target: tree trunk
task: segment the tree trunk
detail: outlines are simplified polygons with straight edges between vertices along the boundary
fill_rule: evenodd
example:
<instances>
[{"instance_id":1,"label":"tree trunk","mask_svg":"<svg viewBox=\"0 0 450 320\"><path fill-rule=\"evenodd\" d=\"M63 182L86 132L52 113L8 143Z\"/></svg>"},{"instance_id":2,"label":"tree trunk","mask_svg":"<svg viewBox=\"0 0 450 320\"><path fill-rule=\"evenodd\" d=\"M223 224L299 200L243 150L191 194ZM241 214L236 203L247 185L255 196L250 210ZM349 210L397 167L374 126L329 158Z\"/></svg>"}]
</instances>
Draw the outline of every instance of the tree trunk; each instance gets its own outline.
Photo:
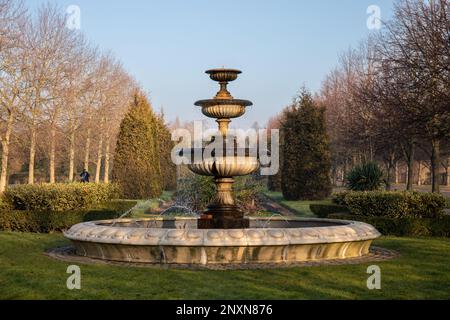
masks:
<instances>
[{"instance_id":1,"label":"tree trunk","mask_svg":"<svg viewBox=\"0 0 450 320\"><path fill-rule=\"evenodd\" d=\"M440 191L439 179L440 165L440 145L438 140L433 140L432 143L431 167L432 188L432 192L437 193L441 192Z\"/></svg>"},{"instance_id":2,"label":"tree trunk","mask_svg":"<svg viewBox=\"0 0 450 320\"><path fill-rule=\"evenodd\" d=\"M408 170L407 171L407 177L406 190L411 191L413 190L414 169L415 151L415 143L411 142L409 146L409 150L408 154L407 165Z\"/></svg>"},{"instance_id":3,"label":"tree trunk","mask_svg":"<svg viewBox=\"0 0 450 320\"><path fill-rule=\"evenodd\" d=\"M395 170L397 163L395 159L395 154L396 153L392 152L385 161L386 161L387 172L386 183L386 188L387 190L391 190L392 188L392 172Z\"/></svg>"},{"instance_id":4,"label":"tree trunk","mask_svg":"<svg viewBox=\"0 0 450 320\"><path fill-rule=\"evenodd\" d=\"M392 189L391 182L391 178L392 174L391 176L392 169L390 165L387 165L387 174L385 183L386 185L386 190L389 191Z\"/></svg>"},{"instance_id":5,"label":"tree trunk","mask_svg":"<svg viewBox=\"0 0 450 320\"><path fill-rule=\"evenodd\" d=\"M14 119L14 115L13 112L10 112L9 115L4 139L2 139L2 157L1 162L0 187L0 193L3 193L6 189L8 181L8 166L9 150L10 140L13 124Z\"/></svg>"},{"instance_id":6,"label":"tree trunk","mask_svg":"<svg viewBox=\"0 0 450 320\"><path fill-rule=\"evenodd\" d=\"M56 129L54 124L52 124L51 132L50 151L50 162L49 167L50 183L54 183L56 182L55 175L55 161L56 135Z\"/></svg>"},{"instance_id":7,"label":"tree trunk","mask_svg":"<svg viewBox=\"0 0 450 320\"><path fill-rule=\"evenodd\" d=\"M399 183L399 173L398 162L396 162L395 165L394 169L395 171L394 175L395 173L395 181L394 181L397 186Z\"/></svg>"},{"instance_id":8,"label":"tree trunk","mask_svg":"<svg viewBox=\"0 0 450 320\"><path fill-rule=\"evenodd\" d=\"M87 136L86 140L85 149L84 168L87 171L89 171L90 150L90 146L91 140L90 136L91 132L91 128L88 128L87 132Z\"/></svg>"},{"instance_id":9,"label":"tree trunk","mask_svg":"<svg viewBox=\"0 0 450 320\"><path fill-rule=\"evenodd\" d=\"M104 169L104 183L109 183L109 176L110 158L110 140L108 135L106 138L105 156Z\"/></svg>"},{"instance_id":10,"label":"tree trunk","mask_svg":"<svg viewBox=\"0 0 450 320\"><path fill-rule=\"evenodd\" d=\"M446 185L449 186L450 186L450 157L448 158L447 159L446 175L447 180L446 178Z\"/></svg>"},{"instance_id":11,"label":"tree trunk","mask_svg":"<svg viewBox=\"0 0 450 320\"><path fill-rule=\"evenodd\" d=\"M421 186L422 184L421 180L422 168L421 162L419 159L418 164L418 185Z\"/></svg>"},{"instance_id":12,"label":"tree trunk","mask_svg":"<svg viewBox=\"0 0 450 320\"><path fill-rule=\"evenodd\" d=\"M33 122L30 131L30 141L29 162L29 167L28 184L34 184L34 167L35 163L36 145L36 124L34 120Z\"/></svg>"},{"instance_id":13,"label":"tree trunk","mask_svg":"<svg viewBox=\"0 0 450 320\"><path fill-rule=\"evenodd\" d=\"M100 181L101 166L102 156L103 139L103 135L104 134L100 133L100 137L98 145L97 156L96 170L95 177L95 183L99 183Z\"/></svg>"},{"instance_id":14,"label":"tree trunk","mask_svg":"<svg viewBox=\"0 0 450 320\"><path fill-rule=\"evenodd\" d=\"M69 182L72 182L74 177L74 173L75 153L75 130L72 129L70 136L70 142L69 161L69 174L68 178Z\"/></svg>"}]
</instances>

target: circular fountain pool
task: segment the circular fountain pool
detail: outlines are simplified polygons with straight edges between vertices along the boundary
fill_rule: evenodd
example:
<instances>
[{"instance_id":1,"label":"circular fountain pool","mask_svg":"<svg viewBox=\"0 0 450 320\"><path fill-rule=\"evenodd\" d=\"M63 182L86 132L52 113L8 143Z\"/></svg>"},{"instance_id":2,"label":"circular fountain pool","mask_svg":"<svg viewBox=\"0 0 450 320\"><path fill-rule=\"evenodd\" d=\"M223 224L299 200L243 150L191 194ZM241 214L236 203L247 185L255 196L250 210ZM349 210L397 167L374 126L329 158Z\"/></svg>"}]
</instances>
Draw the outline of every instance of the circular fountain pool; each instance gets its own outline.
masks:
<instances>
[{"instance_id":1,"label":"circular fountain pool","mask_svg":"<svg viewBox=\"0 0 450 320\"><path fill-rule=\"evenodd\" d=\"M198 264L202 265L215 264L276 263L291 263L309 261L344 259L364 256L368 253L372 241L381 235L373 226L360 222L317 219L286 219L282 217L270 218L249 218L250 228L246 229L197 229L197 218L180 218L156 217L136 220L130 219L96 221L77 224L63 234L72 241L78 255L102 260L159 264Z\"/></svg>"}]
</instances>

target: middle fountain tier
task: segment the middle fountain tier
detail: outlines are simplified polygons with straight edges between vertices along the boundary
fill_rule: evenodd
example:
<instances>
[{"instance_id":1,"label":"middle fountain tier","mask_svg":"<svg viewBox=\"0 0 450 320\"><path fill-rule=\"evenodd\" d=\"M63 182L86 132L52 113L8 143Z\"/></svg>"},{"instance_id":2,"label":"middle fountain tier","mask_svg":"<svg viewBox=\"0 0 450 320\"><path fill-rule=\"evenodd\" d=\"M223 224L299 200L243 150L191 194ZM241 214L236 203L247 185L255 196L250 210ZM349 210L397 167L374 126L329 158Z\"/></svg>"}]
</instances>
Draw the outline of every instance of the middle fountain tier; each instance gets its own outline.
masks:
<instances>
[{"instance_id":1,"label":"middle fountain tier","mask_svg":"<svg viewBox=\"0 0 450 320\"><path fill-rule=\"evenodd\" d=\"M252 102L247 100L234 99L227 89L228 83L237 79L241 71L233 69L214 69L206 71L212 80L219 82L220 90L213 99L196 101L195 105L202 107L202 113L207 117L216 119L223 143L222 147L217 148L208 156L204 156L205 149L192 149L190 170L198 175L213 176L216 187L216 195L198 221L198 229L240 229L249 227L249 222L236 204L233 195L232 188L234 181L233 177L251 174L259 169L259 163L256 150L251 148L239 148L233 138L228 136L229 125L232 118L237 118L245 114L246 107L252 106ZM202 154L201 159L194 159L197 153Z\"/></svg>"}]
</instances>

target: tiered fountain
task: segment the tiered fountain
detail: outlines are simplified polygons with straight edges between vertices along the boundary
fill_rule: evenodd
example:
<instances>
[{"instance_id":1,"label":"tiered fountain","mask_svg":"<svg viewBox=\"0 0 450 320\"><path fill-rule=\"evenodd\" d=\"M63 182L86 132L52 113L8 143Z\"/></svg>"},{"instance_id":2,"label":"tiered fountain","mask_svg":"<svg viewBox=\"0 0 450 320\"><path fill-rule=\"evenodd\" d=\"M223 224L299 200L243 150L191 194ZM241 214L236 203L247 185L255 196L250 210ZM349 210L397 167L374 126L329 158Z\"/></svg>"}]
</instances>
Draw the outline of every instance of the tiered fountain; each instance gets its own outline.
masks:
<instances>
[{"instance_id":1,"label":"tiered fountain","mask_svg":"<svg viewBox=\"0 0 450 320\"><path fill-rule=\"evenodd\" d=\"M245 100L234 99L228 91L227 86L229 82L236 80L241 71L230 69L213 69L206 72L211 79L220 83L220 90L213 99L196 101L195 105L202 107L202 112L205 116L216 119L220 133L223 139L223 148L221 156L216 155L208 157L204 157L201 161L196 163L193 157L195 150L192 153L191 159L194 163L189 165L189 169L193 172L200 175L213 176L217 189L217 194L205 213L200 218L198 224L198 229L237 229L249 227L249 221L235 204L232 193L233 177L238 176L244 176L255 172L259 167L258 158L250 155L250 148L244 149L240 154L235 143L234 139L228 136L228 128L232 118L237 118L241 116L245 113L247 107L252 105L252 102ZM204 150L201 150L202 155Z\"/></svg>"},{"instance_id":2,"label":"tiered fountain","mask_svg":"<svg viewBox=\"0 0 450 320\"><path fill-rule=\"evenodd\" d=\"M287 264L308 261L355 258L367 255L372 241L380 235L376 229L365 223L349 221L276 217L268 218L246 218L235 204L232 193L233 177L247 175L259 169L258 158L252 155L249 148L242 150L237 148L233 140L228 137L228 127L232 119L243 115L247 107L253 105L250 101L234 99L227 89L228 82L235 80L241 71L229 69L215 69L207 71L211 79L220 83L220 90L213 99L197 101L196 105L202 107L203 114L217 121L220 133L224 139L222 156L211 155L195 162L194 155L198 150L192 148L190 156L194 162L188 166L190 170L200 175L213 176L217 187L217 195L200 218L186 217L163 217L140 219L121 219L80 223L69 229L64 235L74 243L77 255L96 259L153 264L243 264L280 263Z\"/></svg>"}]
</instances>

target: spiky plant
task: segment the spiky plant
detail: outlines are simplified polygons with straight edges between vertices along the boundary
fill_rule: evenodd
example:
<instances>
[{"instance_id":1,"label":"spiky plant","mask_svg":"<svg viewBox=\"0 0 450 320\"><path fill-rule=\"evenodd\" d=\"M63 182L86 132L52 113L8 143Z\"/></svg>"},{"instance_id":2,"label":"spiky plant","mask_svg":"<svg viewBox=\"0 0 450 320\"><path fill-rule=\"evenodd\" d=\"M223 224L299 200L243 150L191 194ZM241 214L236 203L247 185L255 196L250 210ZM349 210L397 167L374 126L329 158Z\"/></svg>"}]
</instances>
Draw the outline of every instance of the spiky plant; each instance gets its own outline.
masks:
<instances>
[{"instance_id":1,"label":"spiky plant","mask_svg":"<svg viewBox=\"0 0 450 320\"><path fill-rule=\"evenodd\" d=\"M369 162L359 165L355 166L346 176L347 184L347 188L354 191L370 191L379 190L383 183L383 178L384 174L382 170L377 163L373 162Z\"/></svg>"}]
</instances>

